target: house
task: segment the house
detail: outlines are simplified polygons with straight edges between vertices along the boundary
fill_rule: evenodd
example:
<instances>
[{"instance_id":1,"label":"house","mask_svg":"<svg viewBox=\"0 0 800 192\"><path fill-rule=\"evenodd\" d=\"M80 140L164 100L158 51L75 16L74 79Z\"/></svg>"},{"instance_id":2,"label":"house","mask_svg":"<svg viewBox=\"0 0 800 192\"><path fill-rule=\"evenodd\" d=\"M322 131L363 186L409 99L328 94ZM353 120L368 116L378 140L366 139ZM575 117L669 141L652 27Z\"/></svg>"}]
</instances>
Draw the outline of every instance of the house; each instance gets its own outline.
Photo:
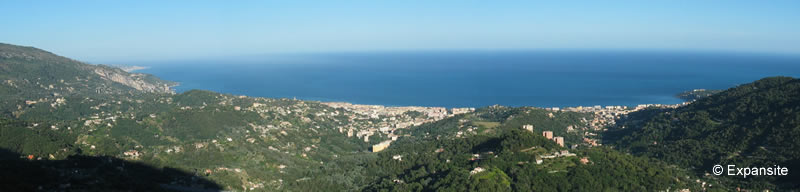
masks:
<instances>
[{"instance_id":1,"label":"house","mask_svg":"<svg viewBox=\"0 0 800 192\"><path fill-rule=\"evenodd\" d=\"M378 152L383 150L389 147L392 141L393 140L388 140L380 143L376 144L372 146L372 152Z\"/></svg>"},{"instance_id":2,"label":"house","mask_svg":"<svg viewBox=\"0 0 800 192\"><path fill-rule=\"evenodd\" d=\"M562 137L552 137L553 142L554 141L562 147L564 147L564 138Z\"/></svg>"},{"instance_id":3,"label":"house","mask_svg":"<svg viewBox=\"0 0 800 192\"><path fill-rule=\"evenodd\" d=\"M589 162L588 157L582 157L580 160L581 163L584 164L588 164L590 161Z\"/></svg>"},{"instance_id":4,"label":"house","mask_svg":"<svg viewBox=\"0 0 800 192\"><path fill-rule=\"evenodd\" d=\"M529 124L525 124L527 125L523 125L522 128L528 131L533 132L534 126Z\"/></svg>"},{"instance_id":5,"label":"house","mask_svg":"<svg viewBox=\"0 0 800 192\"><path fill-rule=\"evenodd\" d=\"M583 141L586 143L590 144L592 146L598 146L598 144L596 140L587 138L583 138Z\"/></svg>"},{"instance_id":6,"label":"house","mask_svg":"<svg viewBox=\"0 0 800 192\"><path fill-rule=\"evenodd\" d=\"M133 158L137 158L142 154L139 151L135 150L129 150L131 151L127 151L123 153L125 156Z\"/></svg>"},{"instance_id":7,"label":"house","mask_svg":"<svg viewBox=\"0 0 800 192\"><path fill-rule=\"evenodd\" d=\"M551 131L544 131L543 130L542 135L545 137L549 140L553 138L553 132Z\"/></svg>"},{"instance_id":8,"label":"house","mask_svg":"<svg viewBox=\"0 0 800 192\"><path fill-rule=\"evenodd\" d=\"M480 167L478 167L474 168L471 172L470 170L470 175L472 175L485 171L485 169Z\"/></svg>"}]
</instances>

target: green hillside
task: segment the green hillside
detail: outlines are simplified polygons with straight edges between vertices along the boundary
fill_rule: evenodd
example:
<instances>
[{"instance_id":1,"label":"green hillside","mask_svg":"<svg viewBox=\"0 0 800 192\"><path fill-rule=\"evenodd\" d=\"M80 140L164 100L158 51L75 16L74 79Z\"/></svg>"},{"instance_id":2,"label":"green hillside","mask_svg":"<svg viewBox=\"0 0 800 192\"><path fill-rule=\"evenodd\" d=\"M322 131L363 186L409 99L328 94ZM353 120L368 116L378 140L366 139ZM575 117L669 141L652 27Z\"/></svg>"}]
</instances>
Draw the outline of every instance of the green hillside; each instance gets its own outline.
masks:
<instances>
[{"instance_id":1,"label":"green hillside","mask_svg":"<svg viewBox=\"0 0 800 192\"><path fill-rule=\"evenodd\" d=\"M792 189L798 187L794 176L775 179L760 177L750 180L731 179L704 175L708 165L732 163L743 166L777 164L796 167L800 117L798 113L798 80L790 78L768 78L703 98L690 105L676 109L649 109L628 114L606 133L595 130L599 118L608 114L523 107L489 106L465 113L440 116L414 110L395 113L372 113L325 103L282 98L259 98L197 90L175 93L169 88L177 84L144 74L130 73L114 67L83 63L34 48L0 44L0 169L0 191L219 191L596 191L623 191L732 190L739 186L751 189ZM563 147L542 136L543 130L565 139ZM386 150L371 153L372 146L396 138ZM618 148L591 145L589 141L600 137Z\"/></svg>"},{"instance_id":2,"label":"green hillside","mask_svg":"<svg viewBox=\"0 0 800 192\"><path fill-rule=\"evenodd\" d=\"M320 103L285 99L251 98L197 90L176 94L167 89L175 83L160 80L150 75L130 73L112 67L82 63L34 48L0 44L0 140L0 148L10 151L5 158L35 157L33 162L9 161L14 164L41 164L72 169L67 162L78 161L85 157L109 157L132 163L140 163L158 169L175 169L199 179L196 183L179 182L182 186L173 187L201 190L203 179L217 183L220 189L243 190L286 189L283 182L302 178L305 170L335 158L335 154L366 153L371 143L340 133L336 127L351 126L364 120L347 118L363 116L351 112L332 108ZM79 180L64 189L80 189L95 181ZM104 186L114 186L116 181L104 180ZM170 184L169 176L165 180L154 180ZM375 139L386 136L376 135ZM99 169L106 165L97 165Z\"/></svg>"},{"instance_id":3,"label":"green hillside","mask_svg":"<svg viewBox=\"0 0 800 192\"><path fill-rule=\"evenodd\" d=\"M570 122L580 118L571 118L544 120L535 118L542 109L526 108L512 108L495 106L478 110L474 113L457 116L411 128L411 136L401 138L388 149L375 154L350 158L345 162L329 163L318 169L316 178L304 181L306 190L342 189L335 186L354 186L363 191L643 191L653 191L686 189L701 190L702 186L690 172L652 158L631 156L606 147L590 147L584 144L572 149L561 147L554 142L543 137L540 131L531 132L520 128L517 124L541 123L541 129L558 129L566 133L559 121ZM481 128L474 123L489 121L491 117L502 117L502 121L493 125L490 131L476 131L467 133L469 128ZM557 124L552 127L547 126L548 122ZM707 190L718 190L707 186ZM328 186L325 188L314 188L318 186Z\"/></svg>"},{"instance_id":4,"label":"green hillside","mask_svg":"<svg viewBox=\"0 0 800 192\"><path fill-rule=\"evenodd\" d=\"M700 175L712 172L713 165L735 165L739 167L770 167L776 165L781 165L793 170L800 168L800 133L800 80L787 77L773 77L759 80L752 83L739 86L698 100L690 105L673 110L653 111L643 111L636 114L632 114L615 129L606 134L606 140L615 144L621 149L635 154L657 158L685 167L691 167ZM781 177L767 176L746 178L727 176L722 176L724 184L735 187L758 189L795 189L800 187L798 174L790 171L790 175Z\"/></svg>"},{"instance_id":5,"label":"green hillside","mask_svg":"<svg viewBox=\"0 0 800 192\"><path fill-rule=\"evenodd\" d=\"M432 190L453 191L642 191L653 191L669 189L696 189L695 182L687 177L685 172L653 159L630 156L605 147L570 149L568 155L561 155L566 149L561 147L541 136L524 130L514 129L505 131L497 136L475 136L464 139L449 139L399 142L398 146L380 154L377 160L369 163L367 167L378 175L378 180L370 184L367 190L428 191ZM580 162L584 157L587 162Z\"/></svg>"}]
</instances>

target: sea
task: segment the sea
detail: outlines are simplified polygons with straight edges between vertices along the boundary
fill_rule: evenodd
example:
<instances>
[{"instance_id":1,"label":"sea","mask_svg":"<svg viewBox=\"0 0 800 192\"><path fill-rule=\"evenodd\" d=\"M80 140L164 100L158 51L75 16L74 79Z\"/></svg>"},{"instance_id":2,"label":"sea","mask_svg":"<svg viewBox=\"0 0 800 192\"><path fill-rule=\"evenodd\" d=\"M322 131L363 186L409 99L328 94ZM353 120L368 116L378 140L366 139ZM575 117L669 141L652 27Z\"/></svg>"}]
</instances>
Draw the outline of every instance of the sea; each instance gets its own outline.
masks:
<instances>
[{"instance_id":1,"label":"sea","mask_svg":"<svg viewBox=\"0 0 800 192\"><path fill-rule=\"evenodd\" d=\"M783 54L659 51L526 50L522 51L413 51L283 54L256 55L233 57L120 63L148 67L136 72L153 74L163 79L181 83L175 89L179 92L195 89L209 90L228 94L276 98L292 98L317 101L396 106L482 107L491 105L549 107L612 105L634 106L640 104L675 104L683 102L675 94L694 89L726 89L771 76L800 77L800 56Z\"/></svg>"}]
</instances>

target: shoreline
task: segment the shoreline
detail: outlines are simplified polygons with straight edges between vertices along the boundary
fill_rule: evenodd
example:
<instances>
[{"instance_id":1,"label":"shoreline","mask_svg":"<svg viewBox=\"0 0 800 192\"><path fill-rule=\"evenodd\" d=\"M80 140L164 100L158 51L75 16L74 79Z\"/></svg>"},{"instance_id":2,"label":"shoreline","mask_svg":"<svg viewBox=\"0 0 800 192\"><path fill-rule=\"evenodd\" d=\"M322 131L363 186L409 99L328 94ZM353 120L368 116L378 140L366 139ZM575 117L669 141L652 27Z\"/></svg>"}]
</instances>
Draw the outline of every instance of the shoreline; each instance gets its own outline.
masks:
<instances>
[{"instance_id":1,"label":"shoreline","mask_svg":"<svg viewBox=\"0 0 800 192\"><path fill-rule=\"evenodd\" d=\"M128 72L130 73L135 71L148 69L151 67L143 66L119 66L117 67L123 70L123 71Z\"/></svg>"}]
</instances>

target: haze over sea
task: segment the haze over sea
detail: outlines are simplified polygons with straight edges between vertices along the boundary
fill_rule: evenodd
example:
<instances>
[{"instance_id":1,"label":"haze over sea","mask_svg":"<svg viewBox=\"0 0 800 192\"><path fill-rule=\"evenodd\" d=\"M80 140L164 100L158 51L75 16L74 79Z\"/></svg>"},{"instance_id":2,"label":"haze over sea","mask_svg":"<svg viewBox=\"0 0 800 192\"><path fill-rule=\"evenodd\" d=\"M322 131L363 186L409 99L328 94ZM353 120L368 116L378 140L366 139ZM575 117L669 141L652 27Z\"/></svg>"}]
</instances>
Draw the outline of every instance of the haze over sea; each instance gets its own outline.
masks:
<instances>
[{"instance_id":1,"label":"haze over sea","mask_svg":"<svg viewBox=\"0 0 800 192\"><path fill-rule=\"evenodd\" d=\"M181 85L175 88L180 92L192 89L201 89L240 95L326 101L341 101L359 104L373 104L395 106L479 107L497 104L511 106L561 107L601 105L672 104L683 102L674 96L681 92L694 89L725 89L770 76L800 76L800 56L741 53L646 51L430 51L426 52L392 52L313 54L290 54L157 62L121 63L151 67L137 72L153 74L163 79L179 82Z\"/></svg>"}]
</instances>

